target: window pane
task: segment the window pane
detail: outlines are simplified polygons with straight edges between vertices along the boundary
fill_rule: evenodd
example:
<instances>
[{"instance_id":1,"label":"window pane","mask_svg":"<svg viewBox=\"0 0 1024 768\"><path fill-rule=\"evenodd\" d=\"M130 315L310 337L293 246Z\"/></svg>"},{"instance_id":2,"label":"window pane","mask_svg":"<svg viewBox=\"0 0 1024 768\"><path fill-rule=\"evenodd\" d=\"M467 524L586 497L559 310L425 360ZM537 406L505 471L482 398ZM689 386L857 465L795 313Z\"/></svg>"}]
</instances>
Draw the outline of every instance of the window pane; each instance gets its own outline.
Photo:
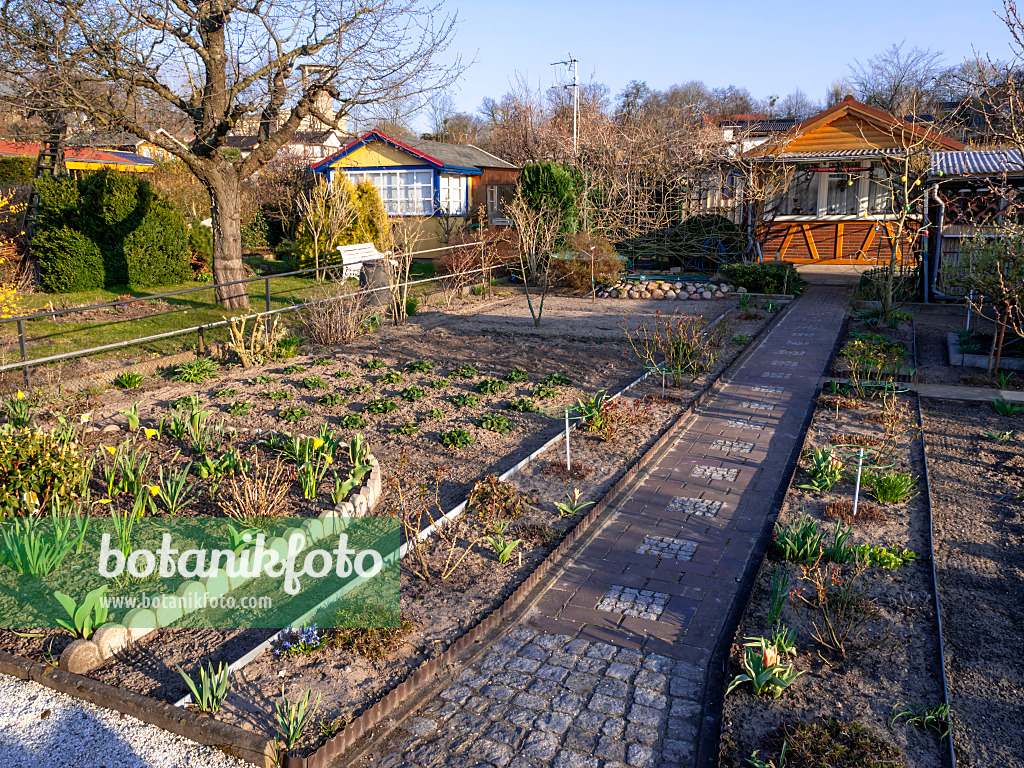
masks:
<instances>
[{"instance_id":1,"label":"window pane","mask_svg":"<svg viewBox=\"0 0 1024 768\"><path fill-rule=\"evenodd\" d=\"M784 215L817 215L817 203L819 178L822 174L810 171L808 166L799 166L786 194L783 204L780 208L780 213Z\"/></svg>"},{"instance_id":2,"label":"window pane","mask_svg":"<svg viewBox=\"0 0 1024 768\"><path fill-rule=\"evenodd\" d=\"M872 215L885 215L891 213L891 193L887 171L878 163L872 165L868 190L868 213Z\"/></svg>"}]
</instances>

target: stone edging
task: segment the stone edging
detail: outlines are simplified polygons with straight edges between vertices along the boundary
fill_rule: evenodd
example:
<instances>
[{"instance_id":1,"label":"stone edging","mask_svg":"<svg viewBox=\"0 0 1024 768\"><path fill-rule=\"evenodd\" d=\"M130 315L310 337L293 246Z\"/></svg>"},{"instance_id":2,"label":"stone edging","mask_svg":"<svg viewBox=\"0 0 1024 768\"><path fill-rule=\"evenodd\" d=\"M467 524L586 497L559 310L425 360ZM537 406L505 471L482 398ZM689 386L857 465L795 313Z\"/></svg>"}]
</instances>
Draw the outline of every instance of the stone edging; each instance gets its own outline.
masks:
<instances>
[{"instance_id":1,"label":"stone edging","mask_svg":"<svg viewBox=\"0 0 1024 768\"><path fill-rule=\"evenodd\" d=\"M791 305L782 309L735 360L719 373L707 387L695 397L662 435L617 481L511 595L498 607L438 656L426 661L408 678L360 715L342 731L309 756L302 758L287 756L282 759L282 768L327 768L392 713L407 707L411 699L430 685L435 677L444 670L455 668L460 657L466 656L474 645L481 644L478 654L485 650L487 636L500 630L502 622L509 618L525 603L533 603L550 586L540 582L561 560L594 523L631 484L639 473L650 467L690 419L696 410L719 392L730 375L740 367L753 350L756 342L765 337L789 311Z\"/></svg>"},{"instance_id":2,"label":"stone edging","mask_svg":"<svg viewBox=\"0 0 1024 768\"><path fill-rule=\"evenodd\" d=\"M171 625L183 615L175 609L167 612L135 607L127 613L121 622L108 622L98 629L90 640L78 639L67 646L60 656L59 665L61 670L77 674L85 674L97 668L132 643L138 641L158 628ZM359 490L350 496L351 501L342 501L332 510L323 512L316 518L308 518L295 528L288 529L283 537L276 537L267 543L267 548L283 547L287 552L287 537L291 532L302 529L308 540L315 541L334 531L336 527L325 525L322 521L327 518L367 516L382 493L382 475L379 463L374 456L368 455L371 469ZM174 597L185 598L188 594L195 603L201 593L220 598L242 583L243 579L230 579L225 575L185 581L179 586Z\"/></svg>"}]
</instances>

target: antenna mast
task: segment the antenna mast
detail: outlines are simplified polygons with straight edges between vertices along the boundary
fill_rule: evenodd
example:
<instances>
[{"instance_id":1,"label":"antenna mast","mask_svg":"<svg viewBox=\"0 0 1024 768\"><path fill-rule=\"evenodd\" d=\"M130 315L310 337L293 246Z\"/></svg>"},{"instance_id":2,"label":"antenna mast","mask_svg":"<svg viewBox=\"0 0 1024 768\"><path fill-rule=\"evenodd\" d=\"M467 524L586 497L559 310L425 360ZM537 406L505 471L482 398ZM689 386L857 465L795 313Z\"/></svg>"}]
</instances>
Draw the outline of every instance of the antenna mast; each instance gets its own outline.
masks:
<instances>
[{"instance_id":1,"label":"antenna mast","mask_svg":"<svg viewBox=\"0 0 1024 768\"><path fill-rule=\"evenodd\" d=\"M564 65L567 69L571 66L573 74L573 81L571 85L564 85L563 88L571 88L573 91L573 125L574 155L578 153L578 131L579 97L578 60L574 58L570 52L566 60L553 63L552 66Z\"/></svg>"}]
</instances>

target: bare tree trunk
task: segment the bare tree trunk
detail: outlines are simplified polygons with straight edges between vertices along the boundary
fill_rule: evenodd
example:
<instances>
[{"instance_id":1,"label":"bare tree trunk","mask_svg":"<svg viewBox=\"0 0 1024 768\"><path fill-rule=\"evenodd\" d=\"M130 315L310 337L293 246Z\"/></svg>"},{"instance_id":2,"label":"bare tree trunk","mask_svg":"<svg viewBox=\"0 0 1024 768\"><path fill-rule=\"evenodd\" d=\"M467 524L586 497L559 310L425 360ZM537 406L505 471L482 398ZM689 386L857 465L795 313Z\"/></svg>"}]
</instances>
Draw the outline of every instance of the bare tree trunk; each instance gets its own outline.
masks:
<instances>
[{"instance_id":1,"label":"bare tree trunk","mask_svg":"<svg viewBox=\"0 0 1024 768\"><path fill-rule=\"evenodd\" d=\"M241 194L237 175L231 168L220 168L204 181L210 193L214 247L212 269L215 282L222 283L245 279L242 257L241 222ZM216 302L225 309L248 309L249 297L246 284L215 288Z\"/></svg>"}]
</instances>

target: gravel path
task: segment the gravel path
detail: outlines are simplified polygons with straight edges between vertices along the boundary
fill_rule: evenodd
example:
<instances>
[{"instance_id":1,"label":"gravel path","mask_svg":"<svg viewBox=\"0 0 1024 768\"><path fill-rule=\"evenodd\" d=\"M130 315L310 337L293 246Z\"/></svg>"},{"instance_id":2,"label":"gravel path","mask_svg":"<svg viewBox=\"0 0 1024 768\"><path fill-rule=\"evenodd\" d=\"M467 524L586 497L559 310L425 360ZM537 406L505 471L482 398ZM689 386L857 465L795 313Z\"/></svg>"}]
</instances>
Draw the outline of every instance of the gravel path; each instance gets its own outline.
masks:
<instances>
[{"instance_id":1,"label":"gravel path","mask_svg":"<svg viewBox=\"0 0 1024 768\"><path fill-rule=\"evenodd\" d=\"M0 674L0 768L64 768L70 765L83 768L252 768L249 764L227 756L213 748L202 746L126 715L103 709L34 683Z\"/></svg>"}]
</instances>

